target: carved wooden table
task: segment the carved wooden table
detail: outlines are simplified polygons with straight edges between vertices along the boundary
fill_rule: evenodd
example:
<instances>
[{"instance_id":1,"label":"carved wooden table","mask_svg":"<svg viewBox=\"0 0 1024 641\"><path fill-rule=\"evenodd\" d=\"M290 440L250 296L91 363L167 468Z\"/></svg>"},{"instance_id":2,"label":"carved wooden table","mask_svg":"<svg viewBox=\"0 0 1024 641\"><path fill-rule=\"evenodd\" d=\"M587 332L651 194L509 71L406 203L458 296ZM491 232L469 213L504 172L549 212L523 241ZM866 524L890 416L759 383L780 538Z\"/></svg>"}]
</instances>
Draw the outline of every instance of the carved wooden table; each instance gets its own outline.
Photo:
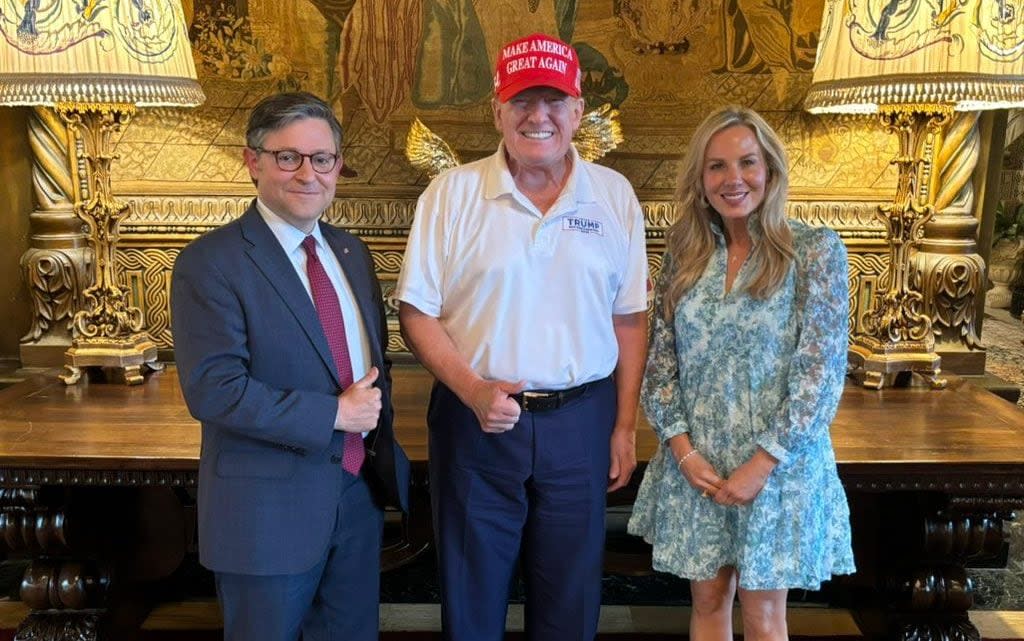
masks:
<instances>
[{"instance_id":1,"label":"carved wooden table","mask_svg":"<svg viewBox=\"0 0 1024 641\"><path fill-rule=\"evenodd\" d=\"M22 583L21 598L33 611L17 631L16 639L90 639L127 637L147 611L146 587L173 573L195 546L193 490L196 480L200 437L197 423L188 415L173 370L151 374L142 386L86 384L66 387L51 376L36 376L0 392L0 551L32 558ZM841 476L850 498L858 573L837 583L843 606L852 608L866 635L904 639L978 639L966 615L973 601L964 569L969 564L996 566L1006 561L1001 522L1024 504L1024 414L1011 404L954 378L944 392L918 388L874 391L849 383L832 431ZM413 509L381 560L385 567L395 566L423 551L430 538L429 498L426 483L426 433L423 420L431 378L417 366L395 367L396 430L414 466ZM638 458L649 459L657 445L652 432L643 425L638 434ZM634 491L640 474L623 494Z\"/></svg>"}]
</instances>

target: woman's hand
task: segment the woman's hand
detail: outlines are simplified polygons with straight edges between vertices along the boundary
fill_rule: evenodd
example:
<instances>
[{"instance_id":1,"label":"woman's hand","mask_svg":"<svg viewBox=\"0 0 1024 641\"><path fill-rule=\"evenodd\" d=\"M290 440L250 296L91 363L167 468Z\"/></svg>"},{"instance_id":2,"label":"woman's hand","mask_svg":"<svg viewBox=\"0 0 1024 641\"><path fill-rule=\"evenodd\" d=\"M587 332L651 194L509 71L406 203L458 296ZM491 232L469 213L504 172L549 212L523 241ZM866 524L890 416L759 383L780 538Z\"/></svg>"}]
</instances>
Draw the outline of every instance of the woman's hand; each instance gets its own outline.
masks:
<instances>
[{"instance_id":1,"label":"woman's hand","mask_svg":"<svg viewBox=\"0 0 1024 641\"><path fill-rule=\"evenodd\" d=\"M715 502L724 505L745 505L751 503L757 496L763 488L769 475L774 468L778 461L764 450L759 448L755 454L747 461L741 465L717 488L712 497Z\"/></svg>"},{"instance_id":2,"label":"woman's hand","mask_svg":"<svg viewBox=\"0 0 1024 641\"><path fill-rule=\"evenodd\" d=\"M692 446L686 433L672 438L667 441L679 470L690 485L702 493L706 497L716 493L723 480L717 473L711 464L698 452Z\"/></svg>"}]
</instances>

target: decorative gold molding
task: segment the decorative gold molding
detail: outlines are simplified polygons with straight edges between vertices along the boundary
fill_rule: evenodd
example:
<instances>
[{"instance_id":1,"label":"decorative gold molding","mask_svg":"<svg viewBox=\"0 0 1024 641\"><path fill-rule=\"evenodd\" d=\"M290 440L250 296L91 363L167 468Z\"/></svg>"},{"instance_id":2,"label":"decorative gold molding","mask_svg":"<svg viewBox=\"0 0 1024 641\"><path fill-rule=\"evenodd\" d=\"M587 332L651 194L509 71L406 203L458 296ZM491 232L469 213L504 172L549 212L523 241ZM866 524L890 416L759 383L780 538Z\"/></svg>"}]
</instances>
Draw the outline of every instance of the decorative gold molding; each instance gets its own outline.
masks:
<instances>
[{"instance_id":1,"label":"decorative gold molding","mask_svg":"<svg viewBox=\"0 0 1024 641\"><path fill-rule=\"evenodd\" d=\"M29 122L29 143L33 156L33 170L32 175L34 191L40 210L70 209L72 205L74 185L69 164L69 133L66 125L52 108L34 107Z\"/></svg>"},{"instance_id":2,"label":"decorative gold molding","mask_svg":"<svg viewBox=\"0 0 1024 641\"><path fill-rule=\"evenodd\" d=\"M132 305L140 309L143 315L143 323L150 337L160 349L170 349L173 345L170 324L170 280L174 261L179 253L179 249L142 249L121 247L117 255L119 269L130 297Z\"/></svg>"},{"instance_id":3,"label":"decorative gold molding","mask_svg":"<svg viewBox=\"0 0 1024 641\"><path fill-rule=\"evenodd\" d=\"M145 326L160 349L172 349L173 339L169 330L169 285L172 266L179 250L194 236L225 223L244 212L252 197L166 196L132 197L135 213L121 229L122 235L118 258L124 288L130 295L132 303L143 311ZM337 199L325 215L325 220L350 230L365 240L370 247L376 270L381 281L390 332L389 350L399 353L408 351L398 330L397 303L393 296L403 256L405 240L414 215L415 198L372 198L360 197ZM836 230L849 245L851 326L856 331L861 330L879 277L888 261L877 253L883 249L884 229L873 213L879 202L870 200L843 202L816 201L793 201L788 208L790 216L813 225L826 225ZM664 231L674 218L674 203L667 198L642 202L648 236L648 260L653 278L658 274L664 249Z\"/></svg>"},{"instance_id":4,"label":"decorative gold molding","mask_svg":"<svg viewBox=\"0 0 1024 641\"><path fill-rule=\"evenodd\" d=\"M81 305L82 292L90 282L92 251L87 247L81 221L74 212L72 202L75 191L75 183L69 162L69 133L65 124L52 109L34 108L28 124L28 135L32 156L32 182L38 207L30 216L30 248L21 256L20 263L31 302L30 326L20 341L20 356L24 366L53 366L62 362L64 350L71 345L71 321Z\"/></svg>"},{"instance_id":5,"label":"decorative gold molding","mask_svg":"<svg viewBox=\"0 0 1024 641\"><path fill-rule=\"evenodd\" d=\"M923 240L913 260L915 277L924 296L922 311L930 319L936 351L942 353L974 351L983 355L970 364L962 363L959 369L960 373L980 374L984 372L983 348L976 331L975 320L976 300L983 290L984 261L977 252L976 236L979 222L974 216L974 174L981 151L978 113L958 111L947 129L940 145L935 152L927 195L934 196L935 210L933 218L925 227Z\"/></svg>"},{"instance_id":6,"label":"decorative gold molding","mask_svg":"<svg viewBox=\"0 0 1024 641\"><path fill-rule=\"evenodd\" d=\"M70 338L71 323L83 289L87 283L90 270L86 260L82 259L81 253L57 249L39 249L31 248L21 257L21 265L32 303L31 327L21 339L21 343L35 343L52 330L56 330Z\"/></svg>"}]
</instances>

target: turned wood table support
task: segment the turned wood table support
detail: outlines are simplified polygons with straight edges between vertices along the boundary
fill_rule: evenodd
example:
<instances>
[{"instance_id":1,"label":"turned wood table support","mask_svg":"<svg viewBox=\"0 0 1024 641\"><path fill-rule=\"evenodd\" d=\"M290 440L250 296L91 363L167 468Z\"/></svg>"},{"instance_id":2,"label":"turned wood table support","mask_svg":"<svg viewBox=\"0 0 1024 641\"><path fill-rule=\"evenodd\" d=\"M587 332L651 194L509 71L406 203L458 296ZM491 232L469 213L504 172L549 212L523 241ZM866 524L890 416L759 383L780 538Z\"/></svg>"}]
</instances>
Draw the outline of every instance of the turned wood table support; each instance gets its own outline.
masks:
<instances>
[{"instance_id":1,"label":"turned wood table support","mask_svg":"<svg viewBox=\"0 0 1024 641\"><path fill-rule=\"evenodd\" d=\"M195 485L192 475L128 474L113 472L14 470L0 467L0 538L12 557L29 559L20 586L20 599L32 611L15 632L14 641L57 640L96 641L102 638L123 638L122 629L133 629L145 616L152 604L148 602L147 586L171 575L184 559L191 533L185 506L172 486Z\"/></svg>"},{"instance_id":2,"label":"turned wood table support","mask_svg":"<svg viewBox=\"0 0 1024 641\"><path fill-rule=\"evenodd\" d=\"M899 475L884 472L844 474L844 484L850 497L859 570L853 582L863 589L854 592L852 610L865 636L902 641L980 641L980 634L967 615L974 604L974 587L967 573L968 566L1005 567L1008 546L1003 531L1004 521L1014 520L1014 510L1024 507L1024 474L1019 466L948 465L942 472L909 471Z\"/></svg>"},{"instance_id":3,"label":"turned wood table support","mask_svg":"<svg viewBox=\"0 0 1024 641\"><path fill-rule=\"evenodd\" d=\"M30 554L32 559L25 570L20 589L20 598L33 612L17 629L14 639L69 639L89 641L97 638L98 620L106 600L109 577L108 568L95 562L84 562L71 558L72 550L67 544L69 523L66 504L48 505L41 501L40 488L31 486L17 487L0 487L0 536L9 551L16 554Z\"/></svg>"}]
</instances>

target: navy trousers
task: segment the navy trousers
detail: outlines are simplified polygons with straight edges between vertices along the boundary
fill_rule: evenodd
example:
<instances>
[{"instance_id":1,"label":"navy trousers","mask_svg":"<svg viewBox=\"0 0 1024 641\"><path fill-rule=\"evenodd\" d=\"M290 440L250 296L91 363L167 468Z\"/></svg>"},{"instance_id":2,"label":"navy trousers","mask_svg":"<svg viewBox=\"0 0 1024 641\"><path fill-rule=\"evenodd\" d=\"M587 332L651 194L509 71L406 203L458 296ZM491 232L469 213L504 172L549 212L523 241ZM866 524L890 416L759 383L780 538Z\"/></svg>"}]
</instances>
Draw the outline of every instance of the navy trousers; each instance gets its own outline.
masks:
<instances>
[{"instance_id":1,"label":"navy trousers","mask_svg":"<svg viewBox=\"0 0 1024 641\"><path fill-rule=\"evenodd\" d=\"M514 429L501 434L483 433L475 416L450 390L439 384L434 386L428 411L430 484L441 588L443 637L450 641L499 641L503 639L511 579L519 559L526 586L526 637L531 641L589 641L595 637L599 615L610 438L616 412L615 386L606 378L560 409L543 412L523 412Z\"/></svg>"},{"instance_id":2,"label":"navy trousers","mask_svg":"<svg viewBox=\"0 0 1024 641\"><path fill-rule=\"evenodd\" d=\"M264 576L223 573L215 573L218 597L223 615L225 641L295 641L301 637L302 641L377 641L379 625L379 599L380 551L383 526L383 512L374 503L364 479L344 473L345 484L337 510L334 532L324 556L313 568L301 574ZM284 551L289 545L289 541L280 541Z\"/></svg>"}]
</instances>

